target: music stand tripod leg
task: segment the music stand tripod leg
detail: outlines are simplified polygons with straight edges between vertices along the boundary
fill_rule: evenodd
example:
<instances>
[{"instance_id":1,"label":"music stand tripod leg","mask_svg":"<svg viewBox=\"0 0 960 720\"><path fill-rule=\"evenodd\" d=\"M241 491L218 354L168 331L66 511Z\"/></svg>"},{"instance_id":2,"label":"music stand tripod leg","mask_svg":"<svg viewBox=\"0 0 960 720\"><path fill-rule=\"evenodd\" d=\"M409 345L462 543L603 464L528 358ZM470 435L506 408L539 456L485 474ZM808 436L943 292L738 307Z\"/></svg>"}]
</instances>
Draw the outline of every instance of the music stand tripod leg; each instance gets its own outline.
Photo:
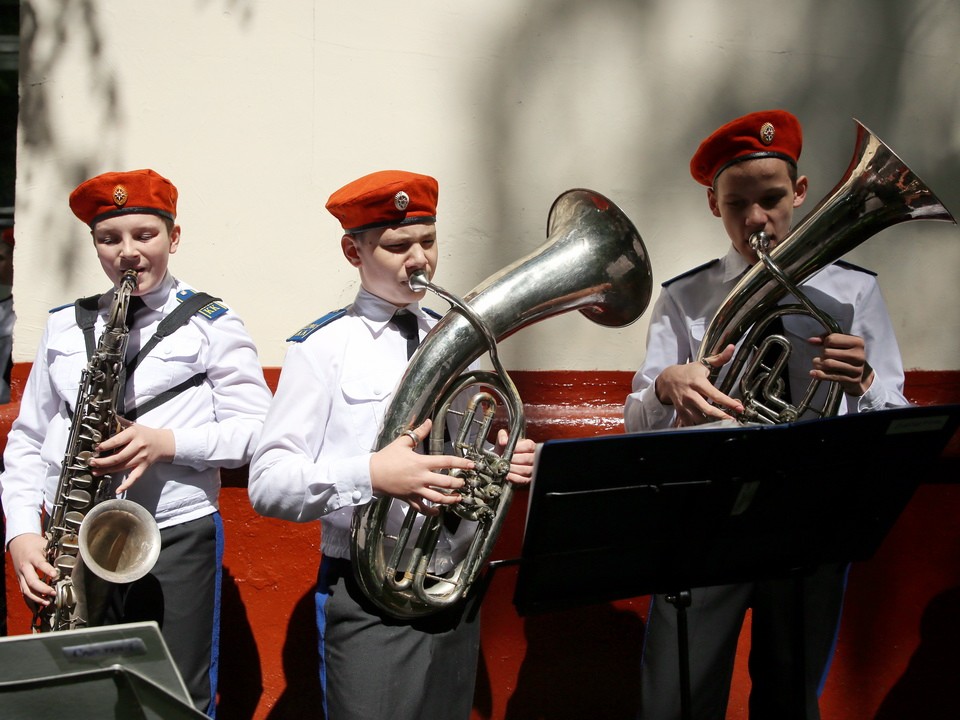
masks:
<instances>
[{"instance_id":1,"label":"music stand tripod leg","mask_svg":"<svg viewBox=\"0 0 960 720\"><path fill-rule=\"evenodd\" d=\"M688 633L686 608L691 605L691 594L688 589L674 594L666 594L666 600L676 608L677 618L679 671L681 702L681 714L682 720L692 720L691 703Z\"/></svg>"}]
</instances>

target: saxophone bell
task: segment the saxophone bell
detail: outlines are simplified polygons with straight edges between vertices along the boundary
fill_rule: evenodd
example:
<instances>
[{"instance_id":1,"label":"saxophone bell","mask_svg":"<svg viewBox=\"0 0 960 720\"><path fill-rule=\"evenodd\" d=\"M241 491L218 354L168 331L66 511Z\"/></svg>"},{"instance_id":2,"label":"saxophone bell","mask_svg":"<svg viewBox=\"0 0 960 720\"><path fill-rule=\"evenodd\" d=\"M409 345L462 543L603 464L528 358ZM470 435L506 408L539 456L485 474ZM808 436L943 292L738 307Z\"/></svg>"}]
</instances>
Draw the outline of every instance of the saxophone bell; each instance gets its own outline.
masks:
<instances>
[{"instance_id":1,"label":"saxophone bell","mask_svg":"<svg viewBox=\"0 0 960 720\"><path fill-rule=\"evenodd\" d=\"M99 578L115 583L128 583L140 579L151 570L159 556L160 548L160 531L152 515L142 505L126 499L110 499L97 504L86 515L79 529L79 552L85 566Z\"/></svg>"}]
</instances>

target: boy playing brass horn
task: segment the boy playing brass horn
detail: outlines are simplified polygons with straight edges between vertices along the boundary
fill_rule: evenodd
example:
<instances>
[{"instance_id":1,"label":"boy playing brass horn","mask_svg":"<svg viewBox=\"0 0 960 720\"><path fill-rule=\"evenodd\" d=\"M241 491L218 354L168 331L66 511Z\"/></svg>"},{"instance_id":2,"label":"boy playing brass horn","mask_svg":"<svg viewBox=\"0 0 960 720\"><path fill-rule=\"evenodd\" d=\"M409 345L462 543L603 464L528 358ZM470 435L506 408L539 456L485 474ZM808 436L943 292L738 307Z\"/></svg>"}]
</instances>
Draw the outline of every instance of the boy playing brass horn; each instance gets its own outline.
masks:
<instances>
[{"instance_id":1,"label":"boy playing brass horn","mask_svg":"<svg viewBox=\"0 0 960 720\"><path fill-rule=\"evenodd\" d=\"M732 343L716 354L696 361L706 326L739 279L758 259L750 244L751 235L764 232L774 248L788 236L795 211L806 199L808 181L796 168L803 140L799 121L787 111L755 112L727 123L702 142L689 164L694 179L705 187L709 209L722 223L730 243L726 255L666 282L651 315L645 362L636 374L625 407L626 431L641 431L727 419L744 411L742 399L720 392L710 381L711 370L729 364L735 352ZM834 565L818 567L810 576L693 589L688 610L691 717L722 718L725 714L739 633L747 609L752 608L750 716L754 718L819 718L818 699L834 649L847 567ZM803 387L810 378L839 383L843 393L838 413L857 413L909 404L902 394L904 372L891 322L873 273L836 261L802 283L801 290L840 325L841 332L826 333L809 315L783 315L781 331L792 349L784 392ZM681 717L676 609L658 595L651 602L641 670L641 719L670 720ZM796 632L796 619L802 617L802 633Z\"/></svg>"}]
</instances>

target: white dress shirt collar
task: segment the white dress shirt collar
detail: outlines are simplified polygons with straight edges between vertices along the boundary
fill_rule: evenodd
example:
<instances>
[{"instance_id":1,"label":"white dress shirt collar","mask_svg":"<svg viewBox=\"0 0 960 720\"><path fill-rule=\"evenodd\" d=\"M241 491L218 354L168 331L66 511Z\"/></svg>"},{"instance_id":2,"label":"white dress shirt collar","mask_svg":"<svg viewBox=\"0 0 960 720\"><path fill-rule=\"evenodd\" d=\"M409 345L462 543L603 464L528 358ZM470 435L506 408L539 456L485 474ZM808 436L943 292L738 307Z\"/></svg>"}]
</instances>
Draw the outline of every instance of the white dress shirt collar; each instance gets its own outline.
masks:
<instances>
[{"instance_id":1,"label":"white dress shirt collar","mask_svg":"<svg viewBox=\"0 0 960 720\"><path fill-rule=\"evenodd\" d=\"M390 321L395 313L401 308L361 288L356 296L353 306L357 316L361 318L368 327L373 335L379 334ZM423 313L417 302L410 304L403 308L413 314L419 319L423 318Z\"/></svg>"}]
</instances>

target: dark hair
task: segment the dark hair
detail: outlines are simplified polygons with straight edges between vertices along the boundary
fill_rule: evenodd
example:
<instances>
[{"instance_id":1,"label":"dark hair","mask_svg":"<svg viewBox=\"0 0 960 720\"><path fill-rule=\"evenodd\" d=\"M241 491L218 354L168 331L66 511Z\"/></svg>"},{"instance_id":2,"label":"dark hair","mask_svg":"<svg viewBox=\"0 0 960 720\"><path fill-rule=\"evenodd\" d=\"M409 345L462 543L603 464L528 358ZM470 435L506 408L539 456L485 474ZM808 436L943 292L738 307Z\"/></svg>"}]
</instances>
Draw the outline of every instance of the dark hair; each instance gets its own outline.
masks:
<instances>
[{"instance_id":1,"label":"dark hair","mask_svg":"<svg viewBox=\"0 0 960 720\"><path fill-rule=\"evenodd\" d=\"M799 176L798 166L790 160L785 158L778 158L784 160L788 169L788 176L793 184L795 185ZM724 170L731 165L736 163L730 163L715 174L711 189L715 192L717 187L716 180L722 172ZM736 162L748 160L757 159L757 157L745 157Z\"/></svg>"}]
</instances>

